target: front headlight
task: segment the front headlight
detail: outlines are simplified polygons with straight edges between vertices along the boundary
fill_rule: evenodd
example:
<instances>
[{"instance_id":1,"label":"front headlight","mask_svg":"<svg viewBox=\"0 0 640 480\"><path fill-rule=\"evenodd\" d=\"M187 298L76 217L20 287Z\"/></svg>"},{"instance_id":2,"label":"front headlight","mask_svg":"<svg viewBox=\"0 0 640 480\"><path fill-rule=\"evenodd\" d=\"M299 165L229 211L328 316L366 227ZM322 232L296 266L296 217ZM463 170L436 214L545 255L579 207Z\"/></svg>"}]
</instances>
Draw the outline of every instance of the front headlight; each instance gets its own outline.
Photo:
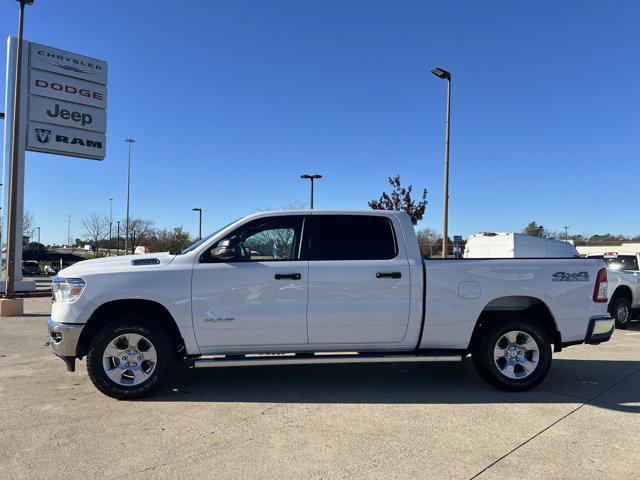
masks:
<instances>
[{"instance_id":1,"label":"front headlight","mask_svg":"<svg viewBox=\"0 0 640 480\"><path fill-rule=\"evenodd\" d=\"M76 278L61 278L57 277L52 280L52 301L58 303L73 303L78 299L83 291L86 284L82 279Z\"/></svg>"}]
</instances>

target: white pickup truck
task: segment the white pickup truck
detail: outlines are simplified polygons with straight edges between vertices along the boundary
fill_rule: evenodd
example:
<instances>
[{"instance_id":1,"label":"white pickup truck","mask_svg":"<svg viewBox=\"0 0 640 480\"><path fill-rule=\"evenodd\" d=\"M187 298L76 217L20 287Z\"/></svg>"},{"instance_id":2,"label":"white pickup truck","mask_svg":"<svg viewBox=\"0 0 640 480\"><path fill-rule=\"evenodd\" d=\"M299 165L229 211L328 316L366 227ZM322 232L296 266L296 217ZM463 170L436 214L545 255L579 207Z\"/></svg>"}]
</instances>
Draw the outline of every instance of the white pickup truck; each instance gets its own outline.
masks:
<instances>
[{"instance_id":1,"label":"white pickup truck","mask_svg":"<svg viewBox=\"0 0 640 480\"><path fill-rule=\"evenodd\" d=\"M294 210L253 214L224 227L182 252L113 257L80 262L59 272L53 283L52 317L48 320L49 344L73 372L76 358L85 357L89 376L101 393L120 399L140 398L158 389L176 360L201 361L215 366L296 363L459 361L469 353L480 376L500 389L520 391L534 387L548 374L553 352L573 344L596 344L609 340L615 324L607 312L607 279L603 261L576 258L550 259L422 260L411 220L405 213L386 211L344 211Z\"/></svg>"},{"instance_id":2,"label":"white pickup truck","mask_svg":"<svg viewBox=\"0 0 640 480\"><path fill-rule=\"evenodd\" d=\"M587 257L593 259L603 259L606 264L609 288L609 311L614 318L616 323L616 328L625 329L630 325L632 320L637 314L640 309L640 273L639 268L640 258L640 254L636 253L629 253L607 252L601 255L591 254Z\"/></svg>"}]
</instances>

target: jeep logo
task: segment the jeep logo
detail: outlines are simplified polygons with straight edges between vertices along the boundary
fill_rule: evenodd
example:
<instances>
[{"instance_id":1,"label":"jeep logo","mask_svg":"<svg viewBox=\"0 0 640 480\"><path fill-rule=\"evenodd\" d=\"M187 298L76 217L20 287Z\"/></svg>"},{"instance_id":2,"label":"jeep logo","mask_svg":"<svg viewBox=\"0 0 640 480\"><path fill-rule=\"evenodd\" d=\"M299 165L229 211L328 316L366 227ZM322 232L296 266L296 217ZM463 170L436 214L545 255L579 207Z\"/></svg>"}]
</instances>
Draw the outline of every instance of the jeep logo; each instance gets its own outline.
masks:
<instances>
[{"instance_id":1,"label":"jeep logo","mask_svg":"<svg viewBox=\"0 0 640 480\"><path fill-rule=\"evenodd\" d=\"M61 109L59 104L56 103L53 112L51 109L47 109L46 114L50 117L54 118L59 117L64 120L71 120L75 122L80 123L82 126L91 125L93 121L92 115L75 111L71 111L66 109Z\"/></svg>"},{"instance_id":2,"label":"jeep logo","mask_svg":"<svg viewBox=\"0 0 640 480\"><path fill-rule=\"evenodd\" d=\"M557 272L552 275L552 281L566 281L570 282L581 281L589 281L590 279L589 273L586 270L581 272L572 273L568 272Z\"/></svg>"}]
</instances>

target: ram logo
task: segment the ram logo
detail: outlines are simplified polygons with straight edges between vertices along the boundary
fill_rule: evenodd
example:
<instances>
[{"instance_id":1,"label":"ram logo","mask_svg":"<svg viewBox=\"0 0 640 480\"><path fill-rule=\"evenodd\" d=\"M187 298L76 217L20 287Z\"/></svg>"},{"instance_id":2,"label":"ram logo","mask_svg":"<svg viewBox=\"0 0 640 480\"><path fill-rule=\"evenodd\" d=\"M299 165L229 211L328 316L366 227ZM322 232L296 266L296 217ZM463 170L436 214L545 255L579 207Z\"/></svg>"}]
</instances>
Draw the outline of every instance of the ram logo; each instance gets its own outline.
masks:
<instances>
[{"instance_id":1,"label":"ram logo","mask_svg":"<svg viewBox=\"0 0 640 480\"><path fill-rule=\"evenodd\" d=\"M41 143L48 143L50 139L51 134L51 130L36 128L35 130L36 140Z\"/></svg>"},{"instance_id":2,"label":"ram logo","mask_svg":"<svg viewBox=\"0 0 640 480\"><path fill-rule=\"evenodd\" d=\"M581 272L577 272L573 273L569 272L557 272L552 275L552 281L560 281L575 282L590 281L590 274L586 271Z\"/></svg>"}]
</instances>

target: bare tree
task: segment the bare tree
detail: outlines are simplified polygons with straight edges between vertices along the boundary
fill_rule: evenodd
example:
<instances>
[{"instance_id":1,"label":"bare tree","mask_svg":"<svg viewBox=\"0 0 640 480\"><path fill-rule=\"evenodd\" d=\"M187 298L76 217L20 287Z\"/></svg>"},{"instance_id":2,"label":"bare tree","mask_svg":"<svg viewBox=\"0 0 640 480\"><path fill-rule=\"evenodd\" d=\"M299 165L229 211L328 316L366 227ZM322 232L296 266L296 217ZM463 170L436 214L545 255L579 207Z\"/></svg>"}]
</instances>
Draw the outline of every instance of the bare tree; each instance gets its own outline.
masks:
<instances>
[{"instance_id":1,"label":"bare tree","mask_svg":"<svg viewBox=\"0 0 640 480\"><path fill-rule=\"evenodd\" d=\"M422 230L421 230L416 233L421 255L423 257L431 257L438 254L442 249L442 237L437 231L428 227Z\"/></svg>"},{"instance_id":2,"label":"bare tree","mask_svg":"<svg viewBox=\"0 0 640 480\"><path fill-rule=\"evenodd\" d=\"M106 215L98 212L92 212L82 218L81 223L87 236L92 240L94 248L94 255L98 254L100 240L104 239L104 238L108 232L108 219Z\"/></svg>"},{"instance_id":3,"label":"bare tree","mask_svg":"<svg viewBox=\"0 0 640 480\"><path fill-rule=\"evenodd\" d=\"M131 249L131 253L133 253L137 247L142 245L149 240L149 237L153 230L153 223L151 220L139 218L134 218L129 220L129 244Z\"/></svg>"},{"instance_id":4,"label":"bare tree","mask_svg":"<svg viewBox=\"0 0 640 480\"><path fill-rule=\"evenodd\" d=\"M32 213L28 210L24 210L23 217L23 236L28 236L26 237L32 238L34 234L36 228L35 223L35 219Z\"/></svg>"},{"instance_id":5,"label":"bare tree","mask_svg":"<svg viewBox=\"0 0 640 480\"><path fill-rule=\"evenodd\" d=\"M413 186L410 185L406 188L402 187L400 181L400 176L396 175L394 178L388 177L388 183L393 187L390 194L383 192L379 200L372 200L368 202L369 206L375 210L393 210L404 211L410 216L411 220L414 225L423 218L426 208L427 203L426 199L427 195L427 190L423 189L421 200L416 203L411 197Z\"/></svg>"},{"instance_id":6,"label":"bare tree","mask_svg":"<svg viewBox=\"0 0 640 480\"><path fill-rule=\"evenodd\" d=\"M182 227L177 227L172 229L159 229L151 231L147 236L147 245L152 252L162 252L167 251L171 252L180 251L186 248L195 241Z\"/></svg>"}]
</instances>

